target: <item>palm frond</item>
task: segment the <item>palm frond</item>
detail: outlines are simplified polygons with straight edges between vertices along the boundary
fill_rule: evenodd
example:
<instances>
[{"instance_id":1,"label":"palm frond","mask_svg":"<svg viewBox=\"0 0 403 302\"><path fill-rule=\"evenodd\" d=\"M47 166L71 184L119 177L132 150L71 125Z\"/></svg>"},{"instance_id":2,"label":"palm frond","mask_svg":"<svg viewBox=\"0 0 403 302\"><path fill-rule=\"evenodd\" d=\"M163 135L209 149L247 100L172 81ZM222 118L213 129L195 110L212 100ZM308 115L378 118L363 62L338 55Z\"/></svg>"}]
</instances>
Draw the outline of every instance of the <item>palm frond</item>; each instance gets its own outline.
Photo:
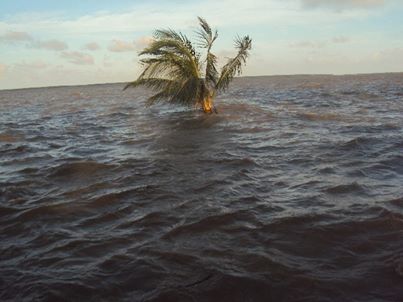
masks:
<instances>
[{"instance_id":1,"label":"palm frond","mask_svg":"<svg viewBox=\"0 0 403 302\"><path fill-rule=\"evenodd\" d=\"M151 56L157 56L162 55L165 53L177 54L178 55L189 58L189 59L194 58L192 54L186 46L181 42L173 40L167 39L163 39L165 40L156 40L152 42L149 46L139 53L140 56L146 55Z\"/></svg>"},{"instance_id":2,"label":"palm frond","mask_svg":"<svg viewBox=\"0 0 403 302\"><path fill-rule=\"evenodd\" d=\"M171 103L181 103L179 104L190 106L197 102L199 93L199 79L193 78L188 78L188 79L182 82L180 88L176 90L174 94L172 94L168 101Z\"/></svg>"},{"instance_id":3,"label":"palm frond","mask_svg":"<svg viewBox=\"0 0 403 302\"><path fill-rule=\"evenodd\" d=\"M214 87L218 79L218 73L216 65L217 63L217 58L211 51L214 41L218 38L218 33L216 29L214 33L212 29L205 19L198 17L199 22L201 29L196 32L198 37L198 45L203 48L207 48L205 62L206 62L205 75L205 80L209 86Z\"/></svg>"},{"instance_id":4,"label":"palm frond","mask_svg":"<svg viewBox=\"0 0 403 302\"><path fill-rule=\"evenodd\" d=\"M196 51L191 42L187 37L187 36L180 32L177 32L173 30L169 29L167 30L159 29L154 32L154 38L158 41L167 41L172 40L177 42L181 45L187 47L188 51L192 56L196 56Z\"/></svg>"},{"instance_id":5,"label":"palm frond","mask_svg":"<svg viewBox=\"0 0 403 302\"><path fill-rule=\"evenodd\" d=\"M217 65L217 58L213 53L209 52L207 55L206 60L206 67L205 76L207 84L213 88L216 86L218 80L219 74L217 70L216 63Z\"/></svg>"},{"instance_id":6,"label":"palm frond","mask_svg":"<svg viewBox=\"0 0 403 302\"><path fill-rule=\"evenodd\" d=\"M157 30L154 34L154 40L139 54L146 57L140 60L143 67L143 71L135 82L129 83L125 88L141 86L153 89L158 92L147 100L148 105L163 100L174 103L189 105L195 104L198 91L196 83L199 81L200 73L200 64L194 48L189 39L181 33L169 29L167 30Z\"/></svg>"},{"instance_id":7,"label":"palm frond","mask_svg":"<svg viewBox=\"0 0 403 302\"><path fill-rule=\"evenodd\" d=\"M154 40L148 47L141 51L139 55L147 55L153 58L157 59L157 61L165 62L165 64L169 64L174 62L176 57L176 62L183 58L183 62L187 62L189 68L192 70L193 76L198 77L200 76L199 67L199 62L192 45L190 46L184 43L189 43L181 40L177 40L168 38L166 40L165 38L161 40ZM143 64L146 61L142 60ZM167 59L169 55L171 58Z\"/></svg>"},{"instance_id":8,"label":"palm frond","mask_svg":"<svg viewBox=\"0 0 403 302\"><path fill-rule=\"evenodd\" d=\"M222 68L220 74L217 69L217 58L211 51L214 42L218 36L217 31L211 28L205 19L198 17L200 28L197 32L197 46L205 49L204 57L196 50L185 34L170 29L162 30L156 30L152 42L138 54L143 57L140 61L143 69L136 81L127 84L124 88L143 86L155 91L154 95L148 98L147 102L148 106L159 101L164 101L191 106L197 105L203 108L205 112L212 112L212 102L217 90L225 90L235 75L240 73L242 66L249 54L251 47L251 40L248 36L236 39L235 43L238 53L234 58L229 60Z\"/></svg>"},{"instance_id":9,"label":"palm frond","mask_svg":"<svg viewBox=\"0 0 403 302\"><path fill-rule=\"evenodd\" d=\"M228 61L222 68L220 76L215 87L218 91L227 89L231 81L237 74L239 75L242 71L242 66L246 61L246 60L249 55L249 50L251 49L251 45L252 41L248 35L242 38L238 37L235 41L235 46L238 50L237 55L233 58L228 60Z\"/></svg>"},{"instance_id":10,"label":"palm frond","mask_svg":"<svg viewBox=\"0 0 403 302\"><path fill-rule=\"evenodd\" d=\"M218 34L217 30L215 30L213 35L213 31L204 18L198 17L199 22L201 29L198 31L196 33L199 39L198 41L198 45L203 48L206 48L208 53L209 52L214 42L217 38Z\"/></svg>"},{"instance_id":11,"label":"palm frond","mask_svg":"<svg viewBox=\"0 0 403 302\"><path fill-rule=\"evenodd\" d=\"M145 67L143 72L140 76L141 78L154 77L160 76L163 77L170 77L174 74L177 74L178 77L190 77L197 76L194 69L195 67L192 62L177 55L169 53L166 53L157 57L146 58L141 60L141 62Z\"/></svg>"}]
</instances>

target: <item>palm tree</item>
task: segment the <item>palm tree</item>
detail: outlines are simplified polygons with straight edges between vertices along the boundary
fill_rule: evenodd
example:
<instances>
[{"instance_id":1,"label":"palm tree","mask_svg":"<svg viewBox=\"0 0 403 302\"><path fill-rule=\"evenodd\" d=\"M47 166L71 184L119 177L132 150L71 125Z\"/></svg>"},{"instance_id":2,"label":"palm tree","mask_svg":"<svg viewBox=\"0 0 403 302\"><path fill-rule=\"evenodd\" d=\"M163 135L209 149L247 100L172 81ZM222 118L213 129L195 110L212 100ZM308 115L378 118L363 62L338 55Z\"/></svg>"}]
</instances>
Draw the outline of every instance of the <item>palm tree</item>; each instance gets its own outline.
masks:
<instances>
[{"instance_id":1,"label":"palm tree","mask_svg":"<svg viewBox=\"0 0 403 302\"><path fill-rule=\"evenodd\" d=\"M172 30L156 30L152 42L138 55L147 57L140 60L143 70L137 80L128 84L123 88L142 86L153 89L157 92L147 100L147 104L151 105L159 101L165 101L190 106L199 106L207 113L212 113L214 109L213 101L217 93L227 89L232 79L237 75L241 74L242 65L246 62L252 42L249 36L235 38L235 46L238 52L235 57L229 59L218 73L217 66L217 57L211 51L214 42L218 35L217 30L213 31L207 22L202 18L198 17L201 28L197 31L197 46L205 50L204 56L196 49L186 35Z\"/></svg>"}]
</instances>

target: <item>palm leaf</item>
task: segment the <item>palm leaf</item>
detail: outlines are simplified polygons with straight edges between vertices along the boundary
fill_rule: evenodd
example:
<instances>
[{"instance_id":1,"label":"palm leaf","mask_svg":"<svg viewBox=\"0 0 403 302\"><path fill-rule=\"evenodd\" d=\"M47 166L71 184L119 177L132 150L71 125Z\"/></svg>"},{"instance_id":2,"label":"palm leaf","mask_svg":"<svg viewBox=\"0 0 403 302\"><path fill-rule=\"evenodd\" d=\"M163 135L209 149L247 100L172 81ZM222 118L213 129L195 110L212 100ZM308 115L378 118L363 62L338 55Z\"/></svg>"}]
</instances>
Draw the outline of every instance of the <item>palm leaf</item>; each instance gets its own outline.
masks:
<instances>
[{"instance_id":1,"label":"palm leaf","mask_svg":"<svg viewBox=\"0 0 403 302\"><path fill-rule=\"evenodd\" d=\"M199 69L199 63L194 51L193 47L185 44L189 42L167 38L166 40L165 38L161 40L156 40L152 42L149 46L142 51L139 55L148 55L153 57L159 59L163 60L168 55L176 55L177 59L179 57L185 60L188 65L191 69L194 76L199 77L200 74ZM173 60L166 60L167 64L168 63Z\"/></svg>"},{"instance_id":2,"label":"palm leaf","mask_svg":"<svg viewBox=\"0 0 403 302\"><path fill-rule=\"evenodd\" d=\"M238 37L235 41L235 46L238 50L237 55L233 58L228 60L228 61L222 68L221 73L216 85L216 89L219 91L221 90L225 90L228 88L229 84L232 80L237 74L239 75L242 71L242 66L246 61L246 60L249 55L249 51L251 48L251 40L249 36L246 36L242 38Z\"/></svg>"},{"instance_id":3,"label":"palm leaf","mask_svg":"<svg viewBox=\"0 0 403 302\"><path fill-rule=\"evenodd\" d=\"M200 28L197 32L197 46L205 49L204 59L184 34L171 29L161 30L156 30L152 42L144 49L140 53L143 70L137 80L128 84L123 88L142 86L154 90L155 94L148 98L147 102L148 106L159 101L164 101L186 105L201 105L205 112L211 112L212 101L217 90L225 90L235 75L240 74L242 65L248 56L251 48L251 40L248 36L236 39L235 45L238 50L237 56L227 62L221 69L221 74L217 70L217 58L211 51L214 42L218 36L217 31L212 29L205 19L198 17Z\"/></svg>"},{"instance_id":4,"label":"palm leaf","mask_svg":"<svg viewBox=\"0 0 403 302\"><path fill-rule=\"evenodd\" d=\"M150 105L158 101L165 100L169 102L190 105L196 102L198 91L197 84L199 80L200 72L200 64L194 48L189 39L181 33L169 29L167 30L157 30L154 34L154 40L144 50L140 52L140 56L147 56L140 61L144 69L136 81L128 84L125 88L131 87L144 86L158 92L151 97L146 101Z\"/></svg>"},{"instance_id":5,"label":"palm leaf","mask_svg":"<svg viewBox=\"0 0 403 302\"><path fill-rule=\"evenodd\" d=\"M196 33L199 39L198 40L198 46L202 47L207 49L207 52L209 52L214 42L217 39L218 35L218 33L216 29L213 36L213 31L204 18L198 17L199 22L201 29L198 31Z\"/></svg>"},{"instance_id":6,"label":"palm leaf","mask_svg":"<svg viewBox=\"0 0 403 302\"><path fill-rule=\"evenodd\" d=\"M205 61L206 63L205 74L205 78L206 82L209 86L214 87L218 79L218 72L216 66L217 62L217 58L211 51L214 41L218 38L218 33L216 29L213 35L213 31L204 18L198 17L199 22L201 29L197 31L198 41L198 45L203 48L207 48Z\"/></svg>"}]
</instances>

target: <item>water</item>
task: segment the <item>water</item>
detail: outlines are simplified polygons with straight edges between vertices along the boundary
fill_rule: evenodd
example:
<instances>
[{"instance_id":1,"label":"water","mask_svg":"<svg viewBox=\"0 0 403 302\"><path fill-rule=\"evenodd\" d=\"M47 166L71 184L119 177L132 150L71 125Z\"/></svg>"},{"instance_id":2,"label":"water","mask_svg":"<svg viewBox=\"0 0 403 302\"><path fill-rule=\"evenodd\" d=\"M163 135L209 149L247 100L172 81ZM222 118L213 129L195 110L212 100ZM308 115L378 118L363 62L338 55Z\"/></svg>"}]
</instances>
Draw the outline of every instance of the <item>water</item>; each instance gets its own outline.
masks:
<instances>
[{"instance_id":1,"label":"water","mask_svg":"<svg viewBox=\"0 0 403 302\"><path fill-rule=\"evenodd\" d=\"M122 84L0 91L0 301L403 301L403 74L355 76L301 76L244 78L236 80L229 91L217 98L218 115L205 115L198 111L161 105L145 109L144 100L148 94L142 90L121 91Z\"/></svg>"}]
</instances>

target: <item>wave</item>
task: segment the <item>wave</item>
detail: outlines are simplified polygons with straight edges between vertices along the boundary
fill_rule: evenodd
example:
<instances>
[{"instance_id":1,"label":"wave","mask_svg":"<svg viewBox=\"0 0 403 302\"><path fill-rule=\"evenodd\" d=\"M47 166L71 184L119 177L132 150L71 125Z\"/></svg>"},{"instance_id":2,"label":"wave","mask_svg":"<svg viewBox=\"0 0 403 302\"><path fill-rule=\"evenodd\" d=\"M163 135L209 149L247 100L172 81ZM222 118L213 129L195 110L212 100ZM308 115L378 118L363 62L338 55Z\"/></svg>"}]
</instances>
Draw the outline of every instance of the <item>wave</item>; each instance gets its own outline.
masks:
<instances>
[{"instance_id":1,"label":"wave","mask_svg":"<svg viewBox=\"0 0 403 302\"><path fill-rule=\"evenodd\" d=\"M401 75L366 75L362 76L302 76L237 78L231 88L216 98L218 114L206 115L192 109L167 105L143 106L148 91L122 92L122 84L1 91L0 118L4 126L0 134L0 301L263 301L400 301L403 296L402 278L403 168L401 129Z\"/></svg>"},{"instance_id":2,"label":"wave","mask_svg":"<svg viewBox=\"0 0 403 302\"><path fill-rule=\"evenodd\" d=\"M4 133L0 133L0 142L7 143L13 143L17 142L22 141L24 140L24 136L21 134L17 133L3 132Z\"/></svg>"},{"instance_id":3,"label":"wave","mask_svg":"<svg viewBox=\"0 0 403 302\"><path fill-rule=\"evenodd\" d=\"M325 192L332 194L336 194L353 193L358 193L365 194L366 191L364 186L361 185L356 182L355 182L348 184L344 184L335 186L325 189Z\"/></svg>"},{"instance_id":4,"label":"wave","mask_svg":"<svg viewBox=\"0 0 403 302\"><path fill-rule=\"evenodd\" d=\"M68 178L72 179L83 178L87 178L95 176L96 174L105 173L117 167L115 166L117 165L105 164L93 161L81 161L79 162L71 162L62 164L52 168L48 173L48 177L53 178Z\"/></svg>"},{"instance_id":5,"label":"wave","mask_svg":"<svg viewBox=\"0 0 403 302\"><path fill-rule=\"evenodd\" d=\"M347 118L342 116L338 114L332 113L324 113L304 112L300 112L302 113L297 113L297 116L303 119L311 121L344 121L348 120Z\"/></svg>"}]
</instances>

